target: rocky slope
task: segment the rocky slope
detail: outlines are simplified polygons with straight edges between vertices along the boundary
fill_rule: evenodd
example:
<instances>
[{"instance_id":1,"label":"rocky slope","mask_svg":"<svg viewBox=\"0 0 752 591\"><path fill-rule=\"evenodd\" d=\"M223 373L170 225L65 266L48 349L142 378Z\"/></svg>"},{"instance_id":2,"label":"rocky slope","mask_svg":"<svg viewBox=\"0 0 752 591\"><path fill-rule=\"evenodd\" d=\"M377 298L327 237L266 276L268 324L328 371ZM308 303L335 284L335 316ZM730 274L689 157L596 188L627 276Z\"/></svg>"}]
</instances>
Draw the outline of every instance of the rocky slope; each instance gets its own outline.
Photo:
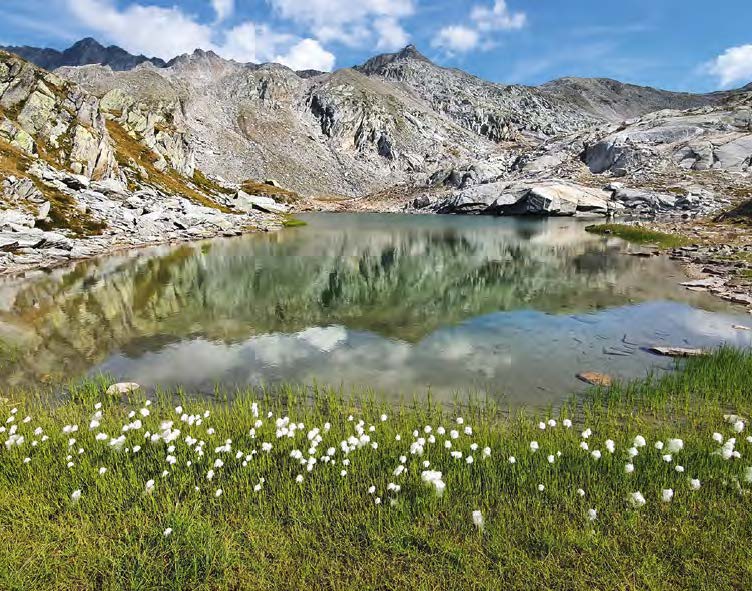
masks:
<instances>
[{"instance_id":1,"label":"rocky slope","mask_svg":"<svg viewBox=\"0 0 752 591\"><path fill-rule=\"evenodd\" d=\"M199 238L265 227L276 223L253 210L254 197L210 181L194 167L191 147L186 144L179 122L171 119L169 111L143 113L126 100L103 102L73 83L10 54L0 53L0 272L35 266L47 266L116 249L156 242Z\"/></svg>"}]
</instances>

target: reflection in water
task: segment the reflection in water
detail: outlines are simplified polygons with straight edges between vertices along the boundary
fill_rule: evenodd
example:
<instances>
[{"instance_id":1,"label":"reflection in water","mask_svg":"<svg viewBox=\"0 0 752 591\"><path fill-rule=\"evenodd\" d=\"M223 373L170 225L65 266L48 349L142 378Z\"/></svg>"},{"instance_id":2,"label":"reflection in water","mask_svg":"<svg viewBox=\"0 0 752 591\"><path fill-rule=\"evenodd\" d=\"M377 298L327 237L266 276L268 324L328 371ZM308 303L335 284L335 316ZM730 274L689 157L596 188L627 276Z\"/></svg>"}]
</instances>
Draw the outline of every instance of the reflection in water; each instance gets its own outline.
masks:
<instances>
[{"instance_id":1,"label":"reflection in water","mask_svg":"<svg viewBox=\"0 0 752 591\"><path fill-rule=\"evenodd\" d=\"M445 395L470 389L504 392L514 400L545 402L558 400L575 387L574 374L582 370L606 371L626 377L641 375L658 361L640 352L637 346L663 342L679 345L751 344L749 335L732 330L735 310L705 295L678 288L679 268L663 258L646 259L621 255L622 244L586 234L581 223L570 220L529 220L381 215L316 215L308 216L309 226L276 234L132 252L0 285L0 339L20 353L0 362L0 376L11 386L73 378L102 371L147 385L178 385L210 391L218 381L230 386L293 381L362 386L407 395L427 389Z\"/></svg>"}]
</instances>

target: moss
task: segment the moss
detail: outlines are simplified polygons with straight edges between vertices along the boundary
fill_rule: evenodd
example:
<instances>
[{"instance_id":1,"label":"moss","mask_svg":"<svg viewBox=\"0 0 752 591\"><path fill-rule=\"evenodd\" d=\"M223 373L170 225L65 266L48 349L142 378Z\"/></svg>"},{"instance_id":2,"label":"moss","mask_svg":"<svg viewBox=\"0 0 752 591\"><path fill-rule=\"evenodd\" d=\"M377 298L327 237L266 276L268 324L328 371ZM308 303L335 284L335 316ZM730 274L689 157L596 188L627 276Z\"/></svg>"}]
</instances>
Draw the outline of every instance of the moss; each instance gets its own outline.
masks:
<instances>
[{"instance_id":1,"label":"moss","mask_svg":"<svg viewBox=\"0 0 752 591\"><path fill-rule=\"evenodd\" d=\"M247 193L253 195L270 197L281 203L290 204L294 203L300 200L300 195L292 191L250 179L243 182L241 186L242 190Z\"/></svg>"},{"instance_id":2,"label":"moss","mask_svg":"<svg viewBox=\"0 0 752 591\"><path fill-rule=\"evenodd\" d=\"M195 169L193 177L193 183L200 189L209 193L213 192L228 195L234 194L234 190L224 187L206 177L203 172L198 169Z\"/></svg>"},{"instance_id":3,"label":"moss","mask_svg":"<svg viewBox=\"0 0 752 591\"><path fill-rule=\"evenodd\" d=\"M288 228L292 228L308 226L306 222L295 217L291 215L283 216L283 227Z\"/></svg>"},{"instance_id":4,"label":"moss","mask_svg":"<svg viewBox=\"0 0 752 591\"><path fill-rule=\"evenodd\" d=\"M146 171L149 182L157 186L168 194L180 195L199 205L210 207L226 213L238 213L216 202L206 195L189 186L186 180L174 171L170 170L163 172L156 169L155 164L161 158L157 154L130 136L120 124L114 121L108 120L106 126L115 146L116 160L121 167L132 169L134 164Z\"/></svg>"},{"instance_id":5,"label":"moss","mask_svg":"<svg viewBox=\"0 0 752 591\"><path fill-rule=\"evenodd\" d=\"M638 244L652 245L663 248L672 248L682 246L687 244L691 241L682 236L655 231L640 227L620 224L601 224L588 226L585 230L591 233L603 235L611 235Z\"/></svg>"}]
</instances>

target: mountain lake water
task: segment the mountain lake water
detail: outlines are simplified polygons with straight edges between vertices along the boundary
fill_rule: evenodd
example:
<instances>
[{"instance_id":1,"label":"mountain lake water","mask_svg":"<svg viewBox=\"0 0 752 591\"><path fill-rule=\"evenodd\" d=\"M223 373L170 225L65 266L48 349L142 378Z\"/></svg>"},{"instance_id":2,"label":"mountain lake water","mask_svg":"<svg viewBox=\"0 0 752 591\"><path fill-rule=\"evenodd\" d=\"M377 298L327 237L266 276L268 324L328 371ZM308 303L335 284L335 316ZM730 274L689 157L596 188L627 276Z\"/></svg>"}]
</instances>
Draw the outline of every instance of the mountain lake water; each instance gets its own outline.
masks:
<instances>
[{"instance_id":1,"label":"mountain lake water","mask_svg":"<svg viewBox=\"0 0 752 591\"><path fill-rule=\"evenodd\" d=\"M681 287L682 268L665 257L643 258L624 254L635 248L619 240L587 234L584 221L564 218L535 219L377 214L312 214L299 216L309 225L274 233L129 251L0 282L0 378L9 389L59 383L104 373L120 381L134 381L146 388L182 386L186 392L212 393L218 385L230 390L283 383L330 385L347 392L367 390L390 399L428 395L445 400L470 394L491 396L509 405L554 405L584 387L575 374L593 370L626 380L672 369L675 361L646 353L644 347L656 345L693 347L752 346L752 332L733 329L733 324L752 325L752 317L742 308Z\"/></svg>"}]
</instances>

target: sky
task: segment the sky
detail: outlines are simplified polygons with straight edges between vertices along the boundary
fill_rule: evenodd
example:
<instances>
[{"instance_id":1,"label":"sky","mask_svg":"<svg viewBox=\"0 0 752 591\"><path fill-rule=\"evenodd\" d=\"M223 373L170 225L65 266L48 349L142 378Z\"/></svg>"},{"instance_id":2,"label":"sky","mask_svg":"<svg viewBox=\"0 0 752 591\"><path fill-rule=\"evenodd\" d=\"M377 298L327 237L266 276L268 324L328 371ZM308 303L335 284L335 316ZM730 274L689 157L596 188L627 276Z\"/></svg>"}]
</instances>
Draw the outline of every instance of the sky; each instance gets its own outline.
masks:
<instances>
[{"instance_id":1,"label":"sky","mask_svg":"<svg viewBox=\"0 0 752 591\"><path fill-rule=\"evenodd\" d=\"M705 0L388 0L0 0L0 45L29 45L64 49L79 39L90 35L106 45L116 44L131 52L169 59L199 47L242 62L279 62L296 69L330 70L359 64L375 54L393 51L411 43L437 64L461 68L489 80L504 83L538 84L564 76L605 77L672 90L709 91L742 86L752 82L752 0L719 0L710 4Z\"/></svg>"}]
</instances>

